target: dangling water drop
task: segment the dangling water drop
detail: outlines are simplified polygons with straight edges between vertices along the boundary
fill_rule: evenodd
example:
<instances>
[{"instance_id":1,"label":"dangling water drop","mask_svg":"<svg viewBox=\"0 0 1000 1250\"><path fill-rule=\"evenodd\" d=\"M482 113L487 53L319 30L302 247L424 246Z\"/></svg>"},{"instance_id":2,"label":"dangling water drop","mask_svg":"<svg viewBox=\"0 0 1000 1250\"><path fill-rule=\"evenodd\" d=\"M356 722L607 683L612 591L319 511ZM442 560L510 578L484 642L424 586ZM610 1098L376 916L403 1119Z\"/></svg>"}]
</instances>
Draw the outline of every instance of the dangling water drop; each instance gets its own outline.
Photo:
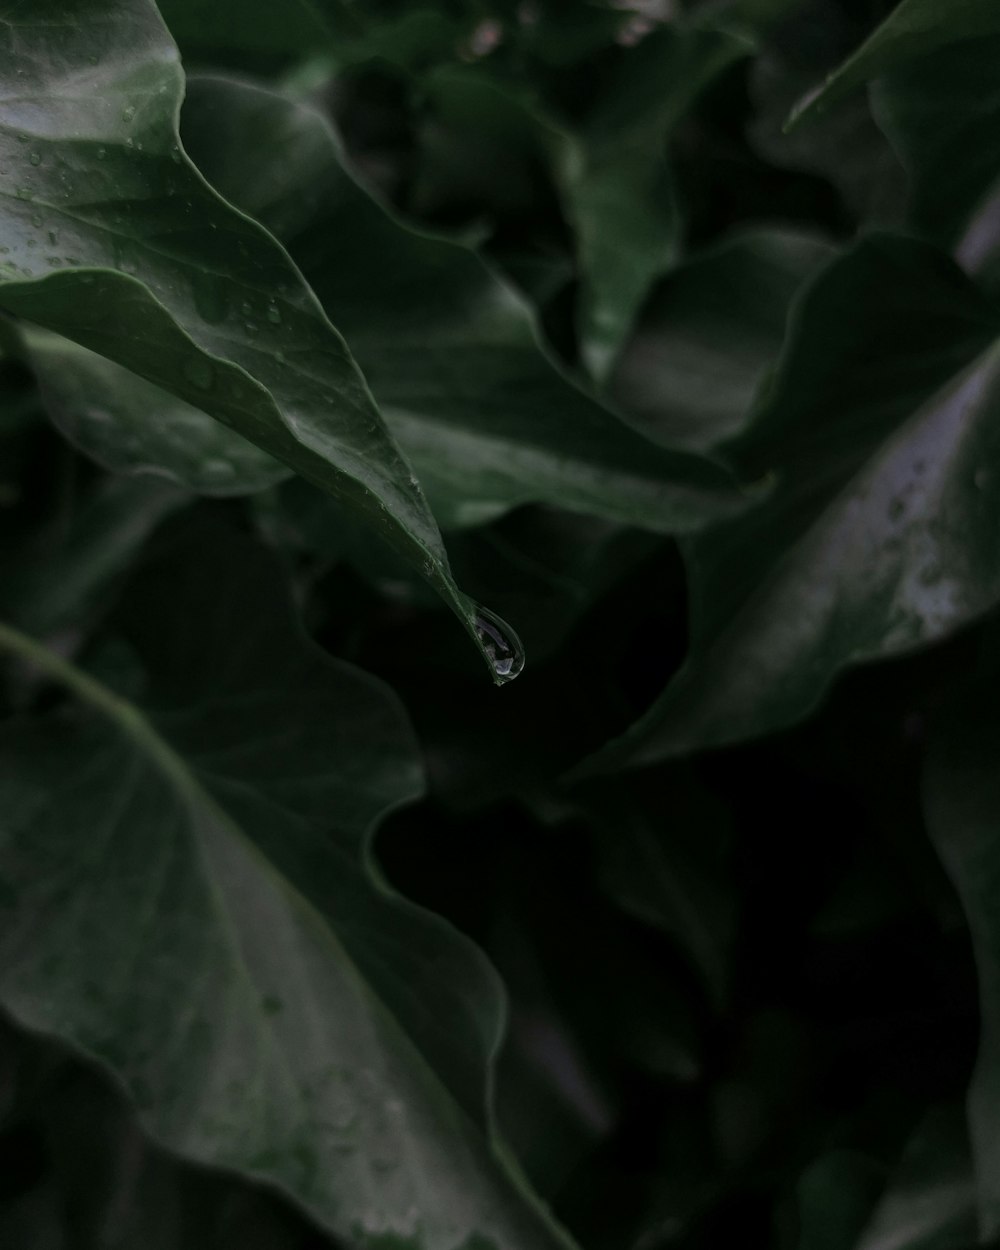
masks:
<instances>
[{"instance_id":1,"label":"dangling water drop","mask_svg":"<svg viewBox=\"0 0 1000 1250\"><path fill-rule=\"evenodd\" d=\"M512 680L520 673L524 665L524 651L519 639L512 629L498 616L482 606L477 606L474 625L476 633L487 655L492 663L497 679L502 683Z\"/></svg>"}]
</instances>

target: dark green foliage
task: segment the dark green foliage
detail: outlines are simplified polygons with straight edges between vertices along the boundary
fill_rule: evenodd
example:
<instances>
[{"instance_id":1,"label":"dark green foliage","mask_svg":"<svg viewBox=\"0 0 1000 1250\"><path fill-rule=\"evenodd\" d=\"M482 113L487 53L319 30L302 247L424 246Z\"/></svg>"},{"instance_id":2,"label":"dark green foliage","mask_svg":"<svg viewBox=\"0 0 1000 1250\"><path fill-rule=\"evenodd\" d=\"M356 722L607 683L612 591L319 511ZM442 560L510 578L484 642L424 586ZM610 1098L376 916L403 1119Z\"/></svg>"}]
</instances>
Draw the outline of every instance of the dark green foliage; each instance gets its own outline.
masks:
<instances>
[{"instance_id":1,"label":"dark green foliage","mask_svg":"<svg viewBox=\"0 0 1000 1250\"><path fill-rule=\"evenodd\" d=\"M0 0L0 1246L34 1250L968 1250L1000 1239L1000 303L1000 7L992 0L450 0L214 0Z\"/></svg>"}]
</instances>

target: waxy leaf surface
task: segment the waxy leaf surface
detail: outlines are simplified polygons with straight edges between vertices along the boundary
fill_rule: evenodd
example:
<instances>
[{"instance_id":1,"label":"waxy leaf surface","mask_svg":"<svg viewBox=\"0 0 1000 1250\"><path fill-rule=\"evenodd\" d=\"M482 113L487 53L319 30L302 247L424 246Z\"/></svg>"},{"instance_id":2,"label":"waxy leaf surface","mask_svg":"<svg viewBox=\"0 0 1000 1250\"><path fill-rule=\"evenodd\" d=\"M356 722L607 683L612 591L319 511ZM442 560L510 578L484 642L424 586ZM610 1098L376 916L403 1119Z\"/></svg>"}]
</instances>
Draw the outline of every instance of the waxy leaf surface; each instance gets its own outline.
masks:
<instances>
[{"instance_id":1,"label":"waxy leaf surface","mask_svg":"<svg viewBox=\"0 0 1000 1250\"><path fill-rule=\"evenodd\" d=\"M49 715L14 719L0 734L0 1002L21 1023L71 1042L119 1076L153 1137L185 1157L275 1181L351 1245L376 1246L389 1236L426 1250L476 1244L512 1250L567 1244L493 1152L486 1090L500 1023L499 989L480 954L448 926L386 892L369 865L367 841L378 818L419 794L423 780L415 742L398 702L383 685L349 666L329 661L298 635L281 582L246 540L195 526L151 554L122 604L121 639L133 659L121 694L4 625L0 636L3 654L65 684L71 697Z\"/></svg>"},{"instance_id":2,"label":"waxy leaf surface","mask_svg":"<svg viewBox=\"0 0 1000 1250\"><path fill-rule=\"evenodd\" d=\"M663 531L687 531L739 510L745 505L728 472L705 458L655 448L561 374L541 352L528 306L466 247L401 227L345 174L331 129L317 112L268 92L221 80L193 81L182 119L185 141L201 169L225 196L264 223L287 245L327 310L347 336L389 424L415 466L442 525L478 524L522 503L539 501Z\"/></svg>"},{"instance_id":3,"label":"waxy leaf surface","mask_svg":"<svg viewBox=\"0 0 1000 1250\"><path fill-rule=\"evenodd\" d=\"M286 253L265 229L232 207L205 183L180 146L176 124L184 83L176 48L150 0L40 0L28 8L10 3L0 6L0 197L0 307L97 352L216 418L348 504L424 573L475 637L474 610L452 582L439 533L417 483L384 424L356 363Z\"/></svg>"}]
</instances>

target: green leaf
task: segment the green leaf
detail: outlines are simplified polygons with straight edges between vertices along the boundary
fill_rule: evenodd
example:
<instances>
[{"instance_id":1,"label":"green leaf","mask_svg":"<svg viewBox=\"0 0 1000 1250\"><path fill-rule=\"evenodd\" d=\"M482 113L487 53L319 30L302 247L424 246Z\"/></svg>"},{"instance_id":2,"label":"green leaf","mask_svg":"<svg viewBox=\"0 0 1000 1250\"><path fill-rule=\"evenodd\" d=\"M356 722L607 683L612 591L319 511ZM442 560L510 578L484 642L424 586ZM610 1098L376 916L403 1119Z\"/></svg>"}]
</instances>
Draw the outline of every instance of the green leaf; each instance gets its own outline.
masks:
<instances>
[{"instance_id":1,"label":"green leaf","mask_svg":"<svg viewBox=\"0 0 1000 1250\"><path fill-rule=\"evenodd\" d=\"M923 1118L907 1143L897 1167L855 1246L855 1250L877 1250L890 1245L901 1250L948 1250L976 1243L975 1191L969 1155L968 1129L960 1106L942 1105L931 1109Z\"/></svg>"},{"instance_id":2,"label":"green leaf","mask_svg":"<svg viewBox=\"0 0 1000 1250\"><path fill-rule=\"evenodd\" d=\"M198 0L159 0L157 6L172 36L180 45L186 57L189 52L209 56L234 52L266 55L270 58L311 53L331 42L333 33L317 0L284 0L280 8L263 0L242 0L238 5L224 0L207 5Z\"/></svg>"},{"instance_id":3,"label":"green leaf","mask_svg":"<svg viewBox=\"0 0 1000 1250\"><path fill-rule=\"evenodd\" d=\"M797 721L815 706L838 671L860 661L906 652L945 635L990 608L1000 597L1000 479L997 475L1000 354L995 313L963 275L936 251L911 240L875 236L830 264L798 301L784 355L748 429L728 450L747 474L772 474L777 482L768 500L738 522L726 524L684 545L692 586L691 651L682 669L642 720L594 759L602 768L623 760L637 763L753 737Z\"/></svg>"},{"instance_id":4,"label":"green leaf","mask_svg":"<svg viewBox=\"0 0 1000 1250\"><path fill-rule=\"evenodd\" d=\"M681 223L669 167L665 159L651 159L647 152L625 150L600 156L582 155L581 167L570 176L567 198L576 225L578 250L583 278L580 301L579 327L582 355L592 377L602 383L606 380L642 302L655 278L675 266L679 253Z\"/></svg>"},{"instance_id":5,"label":"green leaf","mask_svg":"<svg viewBox=\"0 0 1000 1250\"><path fill-rule=\"evenodd\" d=\"M211 415L345 502L416 565L452 607L493 667L476 627L476 612L451 580L440 536L417 483L387 429L349 352L285 252L264 229L222 200L205 182L180 147L175 123L184 84L176 49L149 0L39 0L26 24L19 5L0 5L0 85L4 93L0 134L0 219L6 251L0 264L0 305L105 356Z\"/></svg>"},{"instance_id":6,"label":"green leaf","mask_svg":"<svg viewBox=\"0 0 1000 1250\"><path fill-rule=\"evenodd\" d=\"M865 28L836 0L809 0L796 6L772 31L748 69L748 86L754 113L746 134L752 146L769 164L821 176L835 187L848 211L862 224L893 228L902 222L907 188L905 170L873 115L866 92L841 101L837 107L813 118L809 126L788 131L784 124L790 108L828 66L847 52Z\"/></svg>"},{"instance_id":7,"label":"green leaf","mask_svg":"<svg viewBox=\"0 0 1000 1250\"><path fill-rule=\"evenodd\" d=\"M797 1191L799 1214L799 1236L796 1244L797 1250L856 1250L859 1237L884 1182L884 1170L876 1161L852 1151L837 1148L822 1156L806 1169L799 1180Z\"/></svg>"},{"instance_id":8,"label":"green leaf","mask_svg":"<svg viewBox=\"0 0 1000 1250\"><path fill-rule=\"evenodd\" d=\"M657 450L560 373L541 352L529 307L465 246L415 233L393 220L344 173L330 129L316 111L265 91L227 81L200 79L192 83L184 115L184 138L200 167L224 195L270 227L289 248L332 317L344 330L389 424L415 466L442 525L481 524L522 503L539 501L660 531L683 531L742 509L744 501L727 472L705 458Z\"/></svg>"},{"instance_id":9,"label":"green leaf","mask_svg":"<svg viewBox=\"0 0 1000 1250\"><path fill-rule=\"evenodd\" d=\"M194 525L148 560L122 607L121 633L148 676L138 704L5 625L0 628L2 651L65 685L72 701L47 715L10 722L1 733L0 1001L23 1025L61 1037L113 1070L134 1099L147 1132L186 1158L236 1169L281 1185L337 1235L359 1246L383 1246L391 1236L425 1250L477 1244L520 1249L568 1244L502 1165L492 1145L485 1086L501 1020L497 985L480 954L445 924L390 894L371 867L368 838L382 815L421 792L417 747L401 709L386 687L347 665L330 662L298 635L281 585L246 540Z\"/></svg>"},{"instance_id":10,"label":"green leaf","mask_svg":"<svg viewBox=\"0 0 1000 1250\"><path fill-rule=\"evenodd\" d=\"M826 77L824 82L801 99L789 116L787 126L791 128L829 108L838 98L910 60L939 50L963 39L1000 33L1000 9L993 0L906 0L902 1L852 56Z\"/></svg>"},{"instance_id":11,"label":"green leaf","mask_svg":"<svg viewBox=\"0 0 1000 1250\"><path fill-rule=\"evenodd\" d=\"M1000 194L1000 157L992 140L1000 119L1000 92L995 73L1000 37L981 37L942 48L888 75L872 90L876 116L908 171L910 182L909 215L916 228L953 250L966 271L988 276L994 282L1000 242L997 199Z\"/></svg>"},{"instance_id":12,"label":"green leaf","mask_svg":"<svg viewBox=\"0 0 1000 1250\"><path fill-rule=\"evenodd\" d=\"M590 107L580 138L568 147L562 159L563 193L567 211L575 226L581 279L578 313L581 353L594 379L605 383L645 296L656 279L675 265L680 251L682 223L667 155L669 138L703 92L728 69L752 50L750 41L725 32L672 26L657 30L628 52Z\"/></svg>"},{"instance_id":13,"label":"green leaf","mask_svg":"<svg viewBox=\"0 0 1000 1250\"><path fill-rule=\"evenodd\" d=\"M251 493L290 477L290 470L235 432L160 387L65 338L42 331L26 331L27 354L40 385L42 396L52 421L75 446L114 472L144 472L163 476L199 494L222 497Z\"/></svg>"},{"instance_id":14,"label":"green leaf","mask_svg":"<svg viewBox=\"0 0 1000 1250\"><path fill-rule=\"evenodd\" d=\"M613 374L609 390L615 401L629 414L629 421L654 441L704 452L733 437L752 413L754 396L781 352L790 301L804 282L830 254L830 247L818 239L786 231L762 230L734 237L692 259L663 281L649 300Z\"/></svg>"},{"instance_id":15,"label":"green leaf","mask_svg":"<svg viewBox=\"0 0 1000 1250\"><path fill-rule=\"evenodd\" d=\"M652 802L633 778L585 790L580 807L594 827L593 841L597 877L605 890L628 912L671 937L702 978L712 1005L721 1011L728 997L734 921L734 901L725 870L729 825L725 809L687 775L670 776L672 818L668 826L661 825L656 802L661 788L657 784Z\"/></svg>"},{"instance_id":16,"label":"green leaf","mask_svg":"<svg viewBox=\"0 0 1000 1250\"><path fill-rule=\"evenodd\" d=\"M106 604L113 587L155 528L168 516L190 501L188 496L167 483L109 477L78 493L70 515L56 514L33 537L17 546L1 566L0 609L7 619L36 634L46 635L58 630L79 628Z\"/></svg>"},{"instance_id":17,"label":"green leaf","mask_svg":"<svg viewBox=\"0 0 1000 1250\"><path fill-rule=\"evenodd\" d=\"M183 1163L152 1144L139 1129L130 1106L106 1076L62 1047L17 1029L4 1019L0 1021L0 1072L5 1096L0 1103L0 1141L8 1152L18 1148L19 1159L5 1170L3 1200L0 1204L0 1244L37 1250L102 1244L126 1250L190 1250L193 1246L227 1250L336 1250L336 1243L320 1235L314 1223L290 1201L242 1178Z\"/></svg>"}]
</instances>

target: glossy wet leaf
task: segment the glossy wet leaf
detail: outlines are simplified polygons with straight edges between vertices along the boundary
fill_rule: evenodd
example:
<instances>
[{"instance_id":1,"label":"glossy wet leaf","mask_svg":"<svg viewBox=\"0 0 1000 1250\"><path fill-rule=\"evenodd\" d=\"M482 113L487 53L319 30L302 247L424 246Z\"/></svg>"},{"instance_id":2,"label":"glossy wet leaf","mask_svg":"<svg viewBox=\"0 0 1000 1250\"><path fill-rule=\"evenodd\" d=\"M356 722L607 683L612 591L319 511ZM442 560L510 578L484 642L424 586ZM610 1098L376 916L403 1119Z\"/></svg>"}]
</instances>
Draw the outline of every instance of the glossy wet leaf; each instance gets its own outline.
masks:
<instances>
[{"instance_id":1,"label":"glossy wet leaf","mask_svg":"<svg viewBox=\"0 0 1000 1250\"><path fill-rule=\"evenodd\" d=\"M0 636L6 660L35 666L67 689L68 701L48 715L14 721L3 729L0 788L5 816L0 851L0 1002L22 1023L70 1042L114 1071L138 1107L144 1129L180 1155L274 1181L351 1244L375 1246L389 1236L427 1250L477 1243L514 1249L568 1245L506 1171L490 1142L486 1073L500 1026L497 987L479 953L444 924L387 893L369 865L367 846L374 822L421 791L421 769L412 733L392 693L359 671L325 658L297 634L279 580L248 542L196 527L163 546L135 581L120 616L122 637L148 678L136 704L6 626Z\"/></svg>"},{"instance_id":2,"label":"glossy wet leaf","mask_svg":"<svg viewBox=\"0 0 1000 1250\"><path fill-rule=\"evenodd\" d=\"M838 98L914 58L938 51L957 41L1000 33L1000 10L992 0L951 0L945 5L936 0L902 0L868 38L857 51L827 77L824 83L802 98L789 117L789 126L796 125L834 106Z\"/></svg>"},{"instance_id":3,"label":"glossy wet leaf","mask_svg":"<svg viewBox=\"0 0 1000 1250\"><path fill-rule=\"evenodd\" d=\"M345 332L389 424L414 465L442 526L480 524L522 503L541 501L658 530L683 531L739 510L743 501L725 470L703 458L655 449L560 373L540 350L528 305L464 246L418 234L394 221L343 172L331 130L316 111L261 90L216 79L192 82L184 117L185 142L219 191L270 227L288 247L331 316Z\"/></svg>"},{"instance_id":4,"label":"glossy wet leaf","mask_svg":"<svg viewBox=\"0 0 1000 1250\"><path fill-rule=\"evenodd\" d=\"M97 352L218 419L267 452L342 499L415 563L449 602L475 639L471 609L451 580L439 534L418 486L385 426L353 358L284 251L263 228L233 208L208 187L179 145L175 124L184 82L175 47L150 0L41 0L27 22L19 5L1 9L0 84L4 92L0 146L0 211L6 250L0 262L0 306Z\"/></svg>"},{"instance_id":5,"label":"glossy wet leaf","mask_svg":"<svg viewBox=\"0 0 1000 1250\"><path fill-rule=\"evenodd\" d=\"M683 667L645 717L599 758L605 767L615 760L646 761L749 738L795 722L814 708L839 670L861 661L908 651L943 636L991 608L1000 596L996 542L1000 481L996 475L1000 355L995 314L973 285L939 253L910 241L886 236L870 240L828 266L799 301L786 350L749 427L727 450L748 474L774 475L770 498L747 516L685 545L692 582L692 648Z\"/></svg>"}]
</instances>

